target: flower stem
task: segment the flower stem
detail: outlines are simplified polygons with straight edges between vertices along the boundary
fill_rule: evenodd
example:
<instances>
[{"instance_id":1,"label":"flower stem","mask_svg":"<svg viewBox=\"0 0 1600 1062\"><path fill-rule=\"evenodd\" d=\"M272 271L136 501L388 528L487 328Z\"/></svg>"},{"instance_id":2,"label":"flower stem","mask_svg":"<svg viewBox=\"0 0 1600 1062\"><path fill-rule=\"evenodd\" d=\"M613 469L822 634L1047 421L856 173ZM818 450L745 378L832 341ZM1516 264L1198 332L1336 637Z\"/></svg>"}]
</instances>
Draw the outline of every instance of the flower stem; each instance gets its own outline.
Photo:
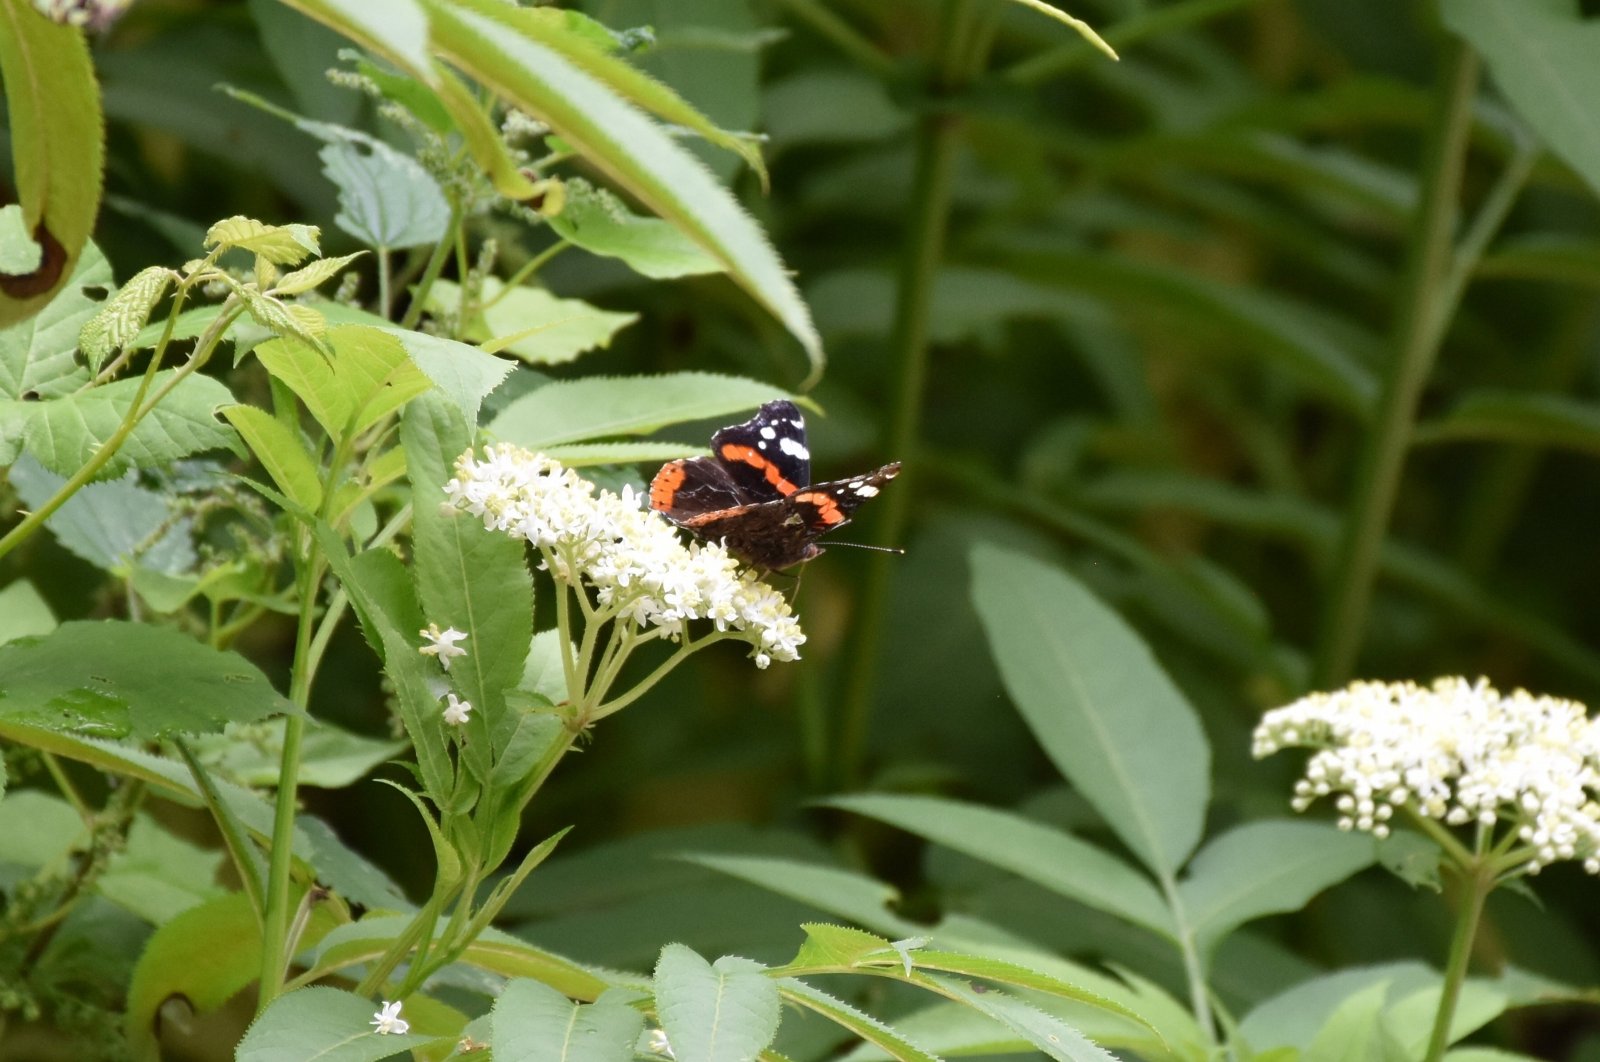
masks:
<instances>
[{"instance_id":1,"label":"flower stem","mask_svg":"<svg viewBox=\"0 0 1600 1062\"><path fill-rule=\"evenodd\" d=\"M1365 435L1366 442L1323 620L1314 685L1324 688L1340 685L1349 677L1362 641L1382 544L1390 521L1412 435L1419 398L1434 363L1451 314L1452 243L1479 73L1478 57L1462 40L1451 36L1441 63L1436 107L1425 153L1421 195L1412 233L1393 339L1394 354L1379 402L1377 421Z\"/></svg>"},{"instance_id":2,"label":"flower stem","mask_svg":"<svg viewBox=\"0 0 1600 1062\"><path fill-rule=\"evenodd\" d=\"M414 291L406 313L399 324L404 329L414 329L421 318L429 291L442 272L443 267L455 243L453 236L462 224L463 215L460 203L452 202L446 233L435 246L422 275Z\"/></svg>"},{"instance_id":3,"label":"flower stem","mask_svg":"<svg viewBox=\"0 0 1600 1062\"><path fill-rule=\"evenodd\" d=\"M954 116L935 104L923 116L916 135L916 155L909 230L897 290L892 347L896 356L898 390L891 413L888 453L906 463L906 471L916 476L914 460L928 370L929 318L948 225L955 168L962 141L962 126ZM862 769L876 678L876 668L888 606L891 572L884 557L871 558L855 625L854 647L844 688L838 745L838 773L846 786L854 784ZM962 43L974 8L974 0L945 0L939 46L939 65L930 90L937 95L951 94L963 86L968 75ZM883 542L896 543L903 537L909 516L910 483L888 492L877 523Z\"/></svg>"},{"instance_id":4,"label":"flower stem","mask_svg":"<svg viewBox=\"0 0 1600 1062\"><path fill-rule=\"evenodd\" d=\"M1472 946L1488 894L1495 885L1495 877L1491 868L1486 862L1476 861L1462 869L1461 880L1465 890L1449 949L1439 1005L1424 1062L1440 1062L1449 1046L1451 1025L1470 961Z\"/></svg>"}]
</instances>

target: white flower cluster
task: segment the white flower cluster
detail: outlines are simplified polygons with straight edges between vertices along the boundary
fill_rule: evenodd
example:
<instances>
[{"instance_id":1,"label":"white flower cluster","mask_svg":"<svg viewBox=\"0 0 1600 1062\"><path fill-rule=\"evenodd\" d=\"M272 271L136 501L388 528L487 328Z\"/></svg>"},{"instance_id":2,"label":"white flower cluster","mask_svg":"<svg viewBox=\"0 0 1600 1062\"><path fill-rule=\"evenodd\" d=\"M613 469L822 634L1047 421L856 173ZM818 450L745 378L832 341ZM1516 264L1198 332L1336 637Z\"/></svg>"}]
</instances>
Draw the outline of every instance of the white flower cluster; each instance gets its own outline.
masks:
<instances>
[{"instance_id":1,"label":"white flower cluster","mask_svg":"<svg viewBox=\"0 0 1600 1062\"><path fill-rule=\"evenodd\" d=\"M1582 703L1517 691L1504 696L1487 683L1449 676L1424 687L1411 683L1357 682L1334 693L1315 693L1266 714L1254 733L1253 753L1258 759L1290 746L1317 748L1296 788L1292 806L1302 812L1317 798L1335 793L1340 827L1386 836L1393 813L1400 808L1452 825L1476 823L1487 830L1506 822L1528 854L1527 873L1560 860L1581 860L1587 872L1600 875L1600 720L1590 720Z\"/></svg>"},{"instance_id":2,"label":"white flower cluster","mask_svg":"<svg viewBox=\"0 0 1600 1062\"><path fill-rule=\"evenodd\" d=\"M601 490L551 458L510 445L489 446L482 461L470 450L456 460L456 476L444 488L451 502L482 519L486 527L527 540L544 551L556 577L573 585L581 581L594 587L599 605L638 627L659 627L676 639L690 620L711 620L719 631L739 631L753 647L752 655L758 666L797 659L805 637L785 597L739 565L721 544L695 542L686 547L670 524L642 506L643 499L627 486L621 495Z\"/></svg>"}]
</instances>

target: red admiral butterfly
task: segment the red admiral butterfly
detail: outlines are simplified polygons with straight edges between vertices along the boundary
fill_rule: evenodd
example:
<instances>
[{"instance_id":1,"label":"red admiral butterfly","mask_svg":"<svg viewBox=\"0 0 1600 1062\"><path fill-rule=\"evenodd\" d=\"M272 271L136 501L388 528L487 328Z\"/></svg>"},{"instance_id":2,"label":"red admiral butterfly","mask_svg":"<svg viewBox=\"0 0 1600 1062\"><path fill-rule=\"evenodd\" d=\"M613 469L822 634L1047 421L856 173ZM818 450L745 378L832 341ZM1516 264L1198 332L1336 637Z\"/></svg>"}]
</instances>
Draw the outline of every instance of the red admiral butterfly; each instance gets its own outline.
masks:
<instances>
[{"instance_id":1,"label":"red admiral butterfly","mask_svg":"<svg viewBox=\"0 0 1600 1062\"><path fill-rule=\"evenodd\" d=\"M848 523L853 513L901 470L898 462L852 478L810 486L810 458L803 418L793 402L782 400L765 403L751 420L716 431L711 440L712 456L667 462L655 476L650 487L651 508L705 540L723 541L730 552L763 569L780 570L811 559L824 552L815 539Z\"/></svg>"}]
</instances>

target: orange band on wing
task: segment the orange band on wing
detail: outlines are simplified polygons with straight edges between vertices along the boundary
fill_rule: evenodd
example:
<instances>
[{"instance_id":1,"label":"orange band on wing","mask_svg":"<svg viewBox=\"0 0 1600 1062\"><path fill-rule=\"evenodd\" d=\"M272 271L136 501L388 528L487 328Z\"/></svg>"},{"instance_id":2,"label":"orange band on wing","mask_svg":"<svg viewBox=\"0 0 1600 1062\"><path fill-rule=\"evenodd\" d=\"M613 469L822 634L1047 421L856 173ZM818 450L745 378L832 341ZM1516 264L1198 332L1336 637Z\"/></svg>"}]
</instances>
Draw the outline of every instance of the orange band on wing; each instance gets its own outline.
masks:
<instances>
[{"instance_id":1,"label":"orange band on wing","mask_svg":"<svg viewBox=\"0 0 1600 1062\"><path fill-rule=\"evenodd\" d=\"M808 492L794 496L797 502L804 502L814 506L818 517L823 524L830 526L842 523L846 518L834 499L826 493L818 492Z\"/></svg>"},{"instance_id":2,"label":"orange band on wing","mask_svg":"<svg viewBox=\"0 0 1600 1062\"><path fill-rule=\"evenodd\" d=\"M720 454L726 461L743 463L761 471L767 482L784 495L793 494L799 487L785 479L778 467L752 447L727 442L721 447Z\"/></svg>"},{"instance_id":3,"label":"orange band on wing","mask_svg":"<svg viewBox=\"0 0 1600 1062\"><path fill-rule=\"evenodd\" d=\"M665 464L653 479L650 489L651 509L658 511L666 511L672 507L675 494L686 478L684 464L681 460Z\"/></svg>"}]
</instances>

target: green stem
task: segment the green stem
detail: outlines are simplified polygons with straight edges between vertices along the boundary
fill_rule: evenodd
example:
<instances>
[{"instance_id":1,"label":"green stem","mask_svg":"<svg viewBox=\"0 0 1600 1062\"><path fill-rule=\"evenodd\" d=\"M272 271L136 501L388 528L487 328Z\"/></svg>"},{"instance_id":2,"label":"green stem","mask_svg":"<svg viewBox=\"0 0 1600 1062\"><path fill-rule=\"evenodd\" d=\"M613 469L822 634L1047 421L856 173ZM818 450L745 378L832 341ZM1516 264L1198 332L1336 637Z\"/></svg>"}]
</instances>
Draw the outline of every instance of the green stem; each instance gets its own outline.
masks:
<instances>
[{"instance_id":1,"label":"green stem","mask_svg":"<svg viewBox=\"0 0 1600 1062\"><path fill-rule=\"evenodd\" d=\"M686 635L681 646L660 666L631 690L611 702L599 705L586 715L585 722L592 723L620 711L639 699L697 649L732 636L727 632L716 632L698 641L691 642Z\"/></svg>"},{"instance_id":2,"label":"green stem","mask_svg":"<svg viewBox=\"0 0 1600 1062\"><path fill-rule=\"evenodd\" d=\"M563 251L573 246L568 240L561 239L536 255L520 267L504 281L498 293L492 298L482 303L481 309L486 310L494 305L523 283L528 277L536 273Z\"/></svg>"},{"instance_id":3,"label":"green stem","mask_svg":"<svg viewBox=\"0 0 1600 1062\"><path fill-rule=\"evenodd\" d=\"M917 475L915 460L928 366L929 319L934 287L944 251L955 168L962 140L962 128L954 117L935 105L923 116L916 137L916 156L908 238L901 263L891 347L895 351L897 391L890 419L888 454L904 462L911 479ZM891 572L884 556L871 558L856 620L852 654L844 689L838 746L838 773L846 787L855 784L862 770L876 679L876 668L888 606ZM960 88L964 75L963 31L970 23L975 0L945 0L939 47L939 69L931 88L935 94L948 94ZM911 483L901 483L888 492L878 518L881 541L892 544L900 542L908 523Z\"/></svg>"},{"instance_id":4,"label":"green stem","mask_svg":"<svg viewBox=\"0 0 1600 1062\"><path fill-rule=\"evenodd\" d=\"M1181 893L1175 880L1167 875L1162 875L1161 887L1178 929L1177 941L1189 990L1191 1009L1198 1025L1208 1044L1217 1044L1217 1030L1205 976L1204 963L1199 951L1194 927L1190 924Z\"/></svg>"},{"instance_id":5,"label":"green stem","mask_svg":"<svg viewBox=\"0 0 1600 1062\"><path fill-rule=\"evenodd\" d=\"M1361 645L1382 545L1389 525L1413 431L1419 398L1436 358L1453 306L1448 302L1452 268L1451 245L1457 218L1459 193L1472 122L1472 106L1478 82L1478 58L1464 42L1451 37L1441 64L1437 106L1424 158L1422 190L1411 239L1393 340L1394 354L1380 399L1376 423L1365 434L1365 445L1324 615L1316 669L1317 685L1326 688L1341 684L1349 678Z\"/></svg>"},{"instance_id":6,"label":"green stem","mask_svg":"<svg viewBox=\"0 0 1600 1062\"><path fill-rule=\"evenodd\" d=\"M1462 884L1465 890L1452 938L1446 966L1439 1005L1424 1062L1440 1062L1449 1046L1451 1025L1470 961L1473 943L1487 897L1495 882L1494 874L1487 864L1475 862L1462 870Z\"/></svg>"},{"instance_id":7,"label":"green stem","mask_svg":"<svg viewBox=\"0 0 1600 1062\"><path fill-rule=\"evenodd\" d=\"M438 278L454 244L454 235L462 221L462 211L459 203L452 202L446 233L435 246L422 275L416 287L406 313L400 323L400 327L413 330L420 320L427 297L434 283Z\"/></svg>"}]
</instances>

